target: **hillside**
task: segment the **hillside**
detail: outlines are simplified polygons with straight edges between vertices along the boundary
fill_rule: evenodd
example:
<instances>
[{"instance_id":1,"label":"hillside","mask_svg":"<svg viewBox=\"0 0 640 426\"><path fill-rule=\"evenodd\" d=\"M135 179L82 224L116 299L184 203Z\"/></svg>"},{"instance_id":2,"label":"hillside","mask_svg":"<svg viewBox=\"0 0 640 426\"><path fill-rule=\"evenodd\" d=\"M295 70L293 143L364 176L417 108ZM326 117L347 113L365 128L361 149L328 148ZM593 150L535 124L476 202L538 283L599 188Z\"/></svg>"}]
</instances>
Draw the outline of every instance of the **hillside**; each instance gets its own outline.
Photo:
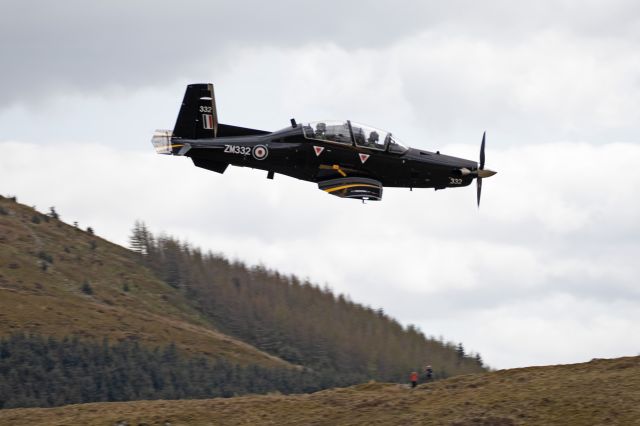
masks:
<instances>
[{"instance_id":1,"label":"hillside","mask_svg":"<svg viewBox=\"0 0 640 426\"><path fill-rule=\"evenodd\" d=\"M430 338L414 326L404 326L381 310L363 306L330 290L262 266L250 266L192 246L173 237L152 235L141 221L135 225L131 235L132 251L95 236L93 230L65 224L53 208L45 215L12 199L0 197L0 408L46 407L77 403L150 399L181 399L239 395L278 391L286 394L313 391L376 380L382 382L403 382L410 371L421 371L426 364L433 364L435 379L487 370L478 354L467 354L462 345Z\"/></svg>"},{"instance_id":2,"label":"hillside","mask_svg":"<svg viewBox=\"0 0 640 426\"><path fill-rule=\"evenodd\" d=\"M241 341L218 331L214 325L193 308L182 293L160 280L149 270L139 264L136 254L90 233L66 224L6 198L0 199L0 337L18 331L62 338L71 335L101 341L104 337L114 341L135 340L147 345L160 346L174 343L179 350L187 354L219 357L242 364L258 364L266 366L284 366L289 364ZM86 283L93 294L87 294L82 288Z\"/></svg>"},{"instance_id":3,"label":"hillside","mask_svg":"<svg viewBox=\"0 0 640 426\"><path fill-rule=\"evenodd\" d=\"M421 371L425 364L435 365L434 376L440 378L486 370L479 354L467 354L461 344L457 345L426 337L421 331L411 325L406 327L384 313L383 309L374 309L357 304L344 295L336 295L327 287L321 288L294 276L286 276L262 266L249 267L240 262L232 262L219 254L207 253L167 235L154 236L142 223L137 223L132 234L132 245L140 254L140 260L173 287L180 289L200 312L227 333L292 363L305 366L321 372L330 379L326 386L344 386L374 379L380 381L403 381L411 370Z\"/></svg>"},{"instance_id":4,"label":"hillside","mask_svg":"<svg viewBox=\"0 0 640 426\"><path fill-rule=\"evenodd\" d=\"M325 425L470 425L640 425L640 356L608 360L596 360L580 364L522 368L461 376L418 386L413 390L398 384L369 383L342 389L332 389L311 394L283 396L279 395L251 396L223 399L179 401L148 401L75 405L50 409L16 409L0 411L0 424L23 425L115 425L170 425L298 425L302 424Z\"/></svg>"}]
</instances>

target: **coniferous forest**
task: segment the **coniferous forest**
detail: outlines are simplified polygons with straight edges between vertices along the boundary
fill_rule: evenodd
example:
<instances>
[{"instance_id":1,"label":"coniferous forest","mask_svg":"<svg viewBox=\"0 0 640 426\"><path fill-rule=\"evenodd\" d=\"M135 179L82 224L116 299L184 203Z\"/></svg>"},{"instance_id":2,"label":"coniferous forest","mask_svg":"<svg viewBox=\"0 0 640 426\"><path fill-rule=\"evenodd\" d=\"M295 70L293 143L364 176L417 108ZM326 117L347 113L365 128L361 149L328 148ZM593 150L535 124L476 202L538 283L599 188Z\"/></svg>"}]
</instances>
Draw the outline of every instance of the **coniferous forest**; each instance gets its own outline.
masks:
<instances>
[{"instance_id":1,"label":"coniferous forest","mask_svg":"<svg viewBox=\"0 0 640 426\"><path fill-rule=\"evenodd\" d=\"M455 345L427 337L413 326L405 327L384 313L382 309L375 310L353 302L343 295L336 296L330 290L259 266L251 267L239 262L232 262L220 255L200 250L169 236L154 236L142 222L136 222L130 240L131 248L139 254L141 262L152 269L168 284L183 291L199 310L225 332L292 363L302 365L328 376L352 383L371 380L403 382L411 370L420 370L426 364L435 365L434 376L439 379L454 374L480 371L484 368L479 355L466 354L462 344Z\"/></svg>"},{"instance_id":2,"label":"coniferous forest","mask_svg":"<svg viewBox=\"0 0 640 426\"><path fill-rule=\"evenodd\" d=\"M171 399L228 397L250 393L265 393L270 392L291 393L312 392L326 387L337 386L341 382L327 383L316 373L305 369L275 368L233 365L224 360L213 361L203 357L184 357L179 354L174 345L150 349L133 342L125 341L114 344L105 341L100 344L67 338L61 340L32 335L14 334L0 340L0 408L29 407L45 407L79 403L106 401L122 401L146 399Z\"/></svg>"}]
</instances>

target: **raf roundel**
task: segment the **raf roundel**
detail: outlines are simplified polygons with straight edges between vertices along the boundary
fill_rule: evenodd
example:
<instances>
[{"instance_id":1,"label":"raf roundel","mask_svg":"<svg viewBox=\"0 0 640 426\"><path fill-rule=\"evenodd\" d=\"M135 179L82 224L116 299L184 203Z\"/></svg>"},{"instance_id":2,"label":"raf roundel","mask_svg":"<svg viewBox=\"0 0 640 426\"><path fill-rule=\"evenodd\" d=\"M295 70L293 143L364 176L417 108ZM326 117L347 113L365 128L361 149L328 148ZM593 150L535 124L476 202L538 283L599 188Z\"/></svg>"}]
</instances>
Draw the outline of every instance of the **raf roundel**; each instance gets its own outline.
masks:
<instances>
[{"instance_id":1,"label":"raf roundel","mask_svg":"<svg viewBox=\"0 0 640 426\"><path fill-rule=\"evenodd\" d=\"M257 160L264 160L268 155L268 149L266 146L262 145L256 145L253 149L252 153L253 157Z\"/></svg>"}]
</instances>

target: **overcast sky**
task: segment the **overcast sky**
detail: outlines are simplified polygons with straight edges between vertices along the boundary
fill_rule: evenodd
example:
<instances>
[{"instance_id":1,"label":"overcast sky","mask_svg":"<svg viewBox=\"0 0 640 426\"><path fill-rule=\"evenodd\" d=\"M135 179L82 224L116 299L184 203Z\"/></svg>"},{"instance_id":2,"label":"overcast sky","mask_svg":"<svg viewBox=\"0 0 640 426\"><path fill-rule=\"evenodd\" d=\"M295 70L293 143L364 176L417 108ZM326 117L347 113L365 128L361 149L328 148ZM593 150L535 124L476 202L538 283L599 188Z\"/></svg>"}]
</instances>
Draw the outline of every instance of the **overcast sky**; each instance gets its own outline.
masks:
<instances>
[{"instance_id":1,"label":"overcast sky","mask_svg":"<svg viewBox=\"0 0 640 426\"><path fill-rule=\"evenodd\" d=\"M259 263L304 277L417 326L427 334L461 342L495 368L584 361L640 353L640 291L638 287L640 244L640 124L640 4L632 1L379 1L363 2L235 1L186 1L171 5L150 1L21 1L3 1L0 17L0 194L16 194L20 201L43 210L54 204L66 221L94 227L100 235L124 245L133 222L143 218L154 232L167 232L201 246L253 264ZM386 189L382 202L364 204L323 194L312 184L277 175L272 182L260 171L230 167L223 176L194 167L188 159L155 155L149 140L154 128L172 129L186 83L214 82L221 122L271 130L287 127L289 118L307 120L348 118L387 129L412 146L476 160L483 130L488 131L487 166L500 172L484 182L482 208L477 211L473 187L442 191Z\"/></svg>"}]
</instances>

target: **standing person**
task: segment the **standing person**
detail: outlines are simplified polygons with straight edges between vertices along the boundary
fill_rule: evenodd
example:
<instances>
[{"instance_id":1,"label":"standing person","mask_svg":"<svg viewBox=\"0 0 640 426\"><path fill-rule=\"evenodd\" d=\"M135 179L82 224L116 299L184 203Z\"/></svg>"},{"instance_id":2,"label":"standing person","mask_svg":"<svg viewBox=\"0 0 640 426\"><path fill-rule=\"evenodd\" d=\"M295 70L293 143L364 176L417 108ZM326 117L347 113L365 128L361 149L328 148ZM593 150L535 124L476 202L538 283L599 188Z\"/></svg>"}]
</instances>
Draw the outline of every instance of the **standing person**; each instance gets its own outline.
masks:
<instances>
[{"instance_id":1,"label":"standing person","mask_svg":"<svg viewBox=\"0 0 640 426\"><path fill-rule=\"evenodd\" d=\"M426 379L427 381L431 381L433 378L433 370L430 364L425 367L425 373Z\"/></svg>"},{"instance_id":2,"label":"standing person","mask_svg":"<svg viewBox=\"0 0 640 426\"><path fill-rule=\"evenodd\" d=\"M418 377L418 373L414 371L410 375L411 387L414 388L417 386Z\"/></svg>"}]
</instances>

